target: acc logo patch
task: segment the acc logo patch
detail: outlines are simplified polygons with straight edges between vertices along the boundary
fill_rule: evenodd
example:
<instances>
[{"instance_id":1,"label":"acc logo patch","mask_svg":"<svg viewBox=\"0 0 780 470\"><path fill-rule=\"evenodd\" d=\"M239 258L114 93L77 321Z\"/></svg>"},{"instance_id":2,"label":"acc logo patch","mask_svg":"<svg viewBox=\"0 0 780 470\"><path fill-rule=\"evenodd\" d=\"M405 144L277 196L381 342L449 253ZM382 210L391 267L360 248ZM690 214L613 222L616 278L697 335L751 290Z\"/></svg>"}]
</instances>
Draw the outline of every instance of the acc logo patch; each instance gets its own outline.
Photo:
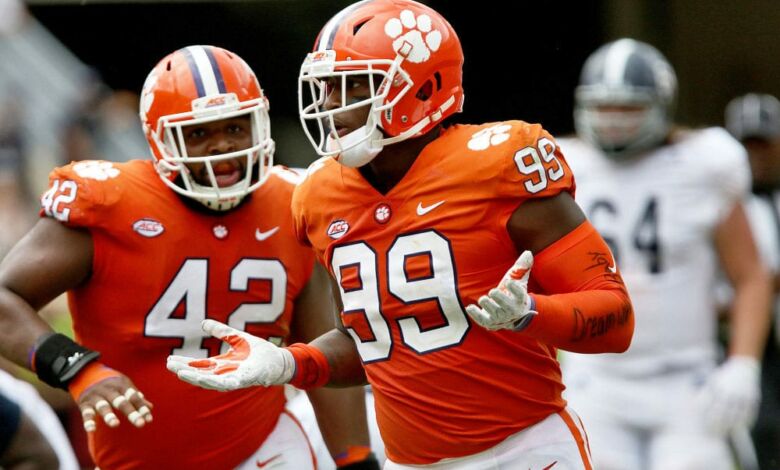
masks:
<instances>
[{"instance_id":1,"label":"acc logo patch","mask_svg":"<svg viewBox=\"0 0 780 470\"><path fill-rule=\"evenodd\" d=\"M328 228L327 233L328 236L333 239L338 239L342 237L346 234L349 229L349 224L345 220L339 219L332 222Z\"/></svg>"},{"instance_id":2,"label":"acc logo patch","mask_svg":"<svg viewBox=\"0 0 780 470\"><path fill-rule=\"evenodd\" d=\"M164 228L162 224L158 221L154 219L148 218L143 218L133 223L132 227L134 231L141 235L145 237L150 238L158 236L164 232Z\"/></svg>"}]
</instances>

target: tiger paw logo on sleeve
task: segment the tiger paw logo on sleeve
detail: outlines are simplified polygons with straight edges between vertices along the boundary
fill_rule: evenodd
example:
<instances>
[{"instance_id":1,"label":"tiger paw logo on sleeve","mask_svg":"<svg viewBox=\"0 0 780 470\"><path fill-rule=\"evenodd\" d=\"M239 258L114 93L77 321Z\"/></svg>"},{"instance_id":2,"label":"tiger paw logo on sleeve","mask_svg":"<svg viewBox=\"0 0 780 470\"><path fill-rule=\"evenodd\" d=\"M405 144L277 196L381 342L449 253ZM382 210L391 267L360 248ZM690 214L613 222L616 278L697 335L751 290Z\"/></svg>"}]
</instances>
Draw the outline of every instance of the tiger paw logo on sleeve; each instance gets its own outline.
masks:
<instances>
[{"instance_id":1,"label":"tiger paw logo on sleeve","mask_svg":"<svg viewBox=\"0 0 780 470\"><path fill-rule=\"evenodd\" d=\"M74 164L73 169L77 175L83 178L99 180L100 181L104 181L110 178L115 178L121 173L111 162L101 161L83 161Z\"/></svg>"},{"instance_id":2,"label":"tiger paw logo on sleeve","mask_svg":"<svg viewBox=\"0 0 780 470\"><path fill-rule=\"evenodd\" d=\"M511 125L505 124L498 124L475 133L469 141L467 145L469 149L476 151L484 150L491 146L496 146L506 141L510 138L509 131L511 129Z\"/></svg>"}]
</instances>

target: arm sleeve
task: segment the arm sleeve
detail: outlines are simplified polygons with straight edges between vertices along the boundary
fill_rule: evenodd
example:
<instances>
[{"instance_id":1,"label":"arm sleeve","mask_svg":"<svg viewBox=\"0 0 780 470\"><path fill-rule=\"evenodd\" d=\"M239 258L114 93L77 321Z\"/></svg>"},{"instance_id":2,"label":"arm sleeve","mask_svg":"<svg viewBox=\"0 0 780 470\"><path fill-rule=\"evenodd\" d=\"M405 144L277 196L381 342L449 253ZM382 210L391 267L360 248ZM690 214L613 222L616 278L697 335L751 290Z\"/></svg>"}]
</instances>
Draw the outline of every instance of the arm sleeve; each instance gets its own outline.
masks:
<instances>
[{"instance_id":1,"label":"arm sleeve","mask_svg":"<svg viewBox=\"0 0 780 470\"><path fill-rule=\"evenodd\" d=\"M536 255L530 279L541 293L537 294L532 291L538 313L523 332L560 349L581 353L624 352L630 344L634 326L633 308L627 290L607 245L589 222L585 221L571 232Z\"/></svg>"}]
</instances>

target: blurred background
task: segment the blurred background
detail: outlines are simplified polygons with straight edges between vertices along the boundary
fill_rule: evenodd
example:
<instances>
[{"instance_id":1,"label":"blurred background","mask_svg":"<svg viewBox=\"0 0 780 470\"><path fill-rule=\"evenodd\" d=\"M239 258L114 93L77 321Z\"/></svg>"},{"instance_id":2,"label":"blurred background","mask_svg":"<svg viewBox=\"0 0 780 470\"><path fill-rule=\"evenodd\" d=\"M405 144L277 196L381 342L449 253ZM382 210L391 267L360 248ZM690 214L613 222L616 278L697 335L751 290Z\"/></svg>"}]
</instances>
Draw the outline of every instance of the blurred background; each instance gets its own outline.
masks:
<instances>
[{"instance_id":1,"label":"blurred background","mask_svg":"<svg viewBox=\"0 0 780 470\"><path fill-rule=\"evenodd\" d=\"M3 135L22 132L15 138L24 149L28 189L36 194L45 187L45 176L51 166L75 159L100 158L115 160L146 157L148 153L136 119L137 95L149 70L166 54L188 44L215 44L237 52L254 68L270 100L278 162L304 167L314 158L297 119L297 74L301 62L323 24L350 0L182 1L177 2L96 0L0 0L0 97ZM573 93L584 58L603 42L626 36L649 42L661 50L675 67L679 78L678 121L694 126L722 124L722 109L730 98L751 90L780 94L780 56L775 49L780 42L780 8L775 0L606 0L478 3L430 0L426 2L447 17L459 34L465 53L465 112L457 120L483 122L515 118L541 123L556 136L571 132Z\"/></svg>"},{"instance_id":2,"label":"blurred background","mask_svg":"<svg viewBox=\"0 0 780 470\"><path fill-rule=\"evenodd\" d=\"M150 155L137 118L138 94L148 72L165 54L190 44L214 44L238 53L253 67L271 102L272 133L277 143L277 162L303 168L316 158L297 118L297 77L300 64L323 24L351 0L296 0L190 1L0 0L0 221L0 257L34 223L38 197L45 188L50 168L75 160L96 158L121 161ZM732 98L747 92L763 92L780 96L780 7L777 0L610 0L507 2L465 2L430 0L425 2L444 15L458 32L465 52L464 84L466 95L464 113L454 119L465 123L517 119L541 123L557 137L572 132L573 91L584 59L601 44L622 37L632 37L652 44L664 53L676 70L679 82L677 121L693 127L722 125L724 105ZM43 386L46 397L68 422L68 397ZM48 309L53 323L68 331L67 307L61 303ZM69 431L86 466L79 417L74 416Z\"/></svg>"}]
</instances>

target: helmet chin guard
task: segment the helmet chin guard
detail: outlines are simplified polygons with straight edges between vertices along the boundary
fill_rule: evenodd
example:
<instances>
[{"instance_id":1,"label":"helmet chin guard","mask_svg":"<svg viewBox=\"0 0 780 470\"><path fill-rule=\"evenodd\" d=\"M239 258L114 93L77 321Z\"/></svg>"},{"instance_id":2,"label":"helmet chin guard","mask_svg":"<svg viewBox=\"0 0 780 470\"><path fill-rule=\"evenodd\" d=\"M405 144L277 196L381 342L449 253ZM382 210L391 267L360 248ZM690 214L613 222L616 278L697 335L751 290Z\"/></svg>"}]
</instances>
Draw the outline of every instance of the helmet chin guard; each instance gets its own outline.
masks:
<instances>
[{"instance_id":1,"label":"helmet chin guard","mask_svg":"<svg viewBox=\"0 0 780 470\"><path fill-rule=\"evenodd\" d=\"M381 152L384 147L382 143L382 132L376 127L370 128L367 126L363 126L340 138L335 138L329 133L326 139L326 151L333 152L336 156L336 160L347 167L356 168L366 165Z\"/></svg>"}]
</instances>

